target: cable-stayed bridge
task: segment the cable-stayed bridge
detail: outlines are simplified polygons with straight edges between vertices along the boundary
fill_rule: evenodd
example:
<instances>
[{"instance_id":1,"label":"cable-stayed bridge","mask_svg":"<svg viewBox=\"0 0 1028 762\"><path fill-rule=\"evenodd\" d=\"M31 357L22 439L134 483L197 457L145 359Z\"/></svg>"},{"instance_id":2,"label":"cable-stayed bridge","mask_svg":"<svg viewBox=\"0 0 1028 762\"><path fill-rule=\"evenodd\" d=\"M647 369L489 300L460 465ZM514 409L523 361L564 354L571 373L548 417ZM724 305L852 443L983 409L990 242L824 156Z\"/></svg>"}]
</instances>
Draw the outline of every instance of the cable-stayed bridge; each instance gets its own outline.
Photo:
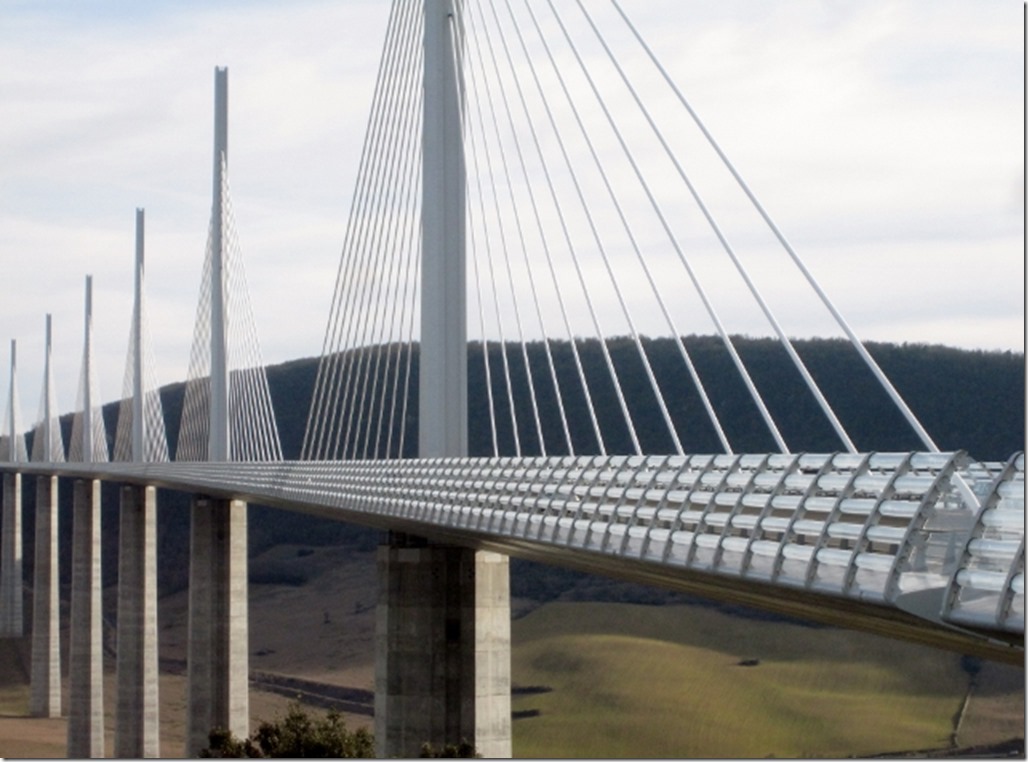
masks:
<instances>
[{"instance_id":1,"label":"cable-stayed bridge","mask_svg":"<svg viewBox=\"0 0 1028 762\"><path fill-rule=\"evenodd\" d=\"M189 754L201 747L211 726L247 732L246 501L369 524L391 533L380 549L375 732L383 754L415 755L422 742L471 738L488 757L510 755L508 554L574 566L1023 664L1023 453L991 464L941 450L856 335L619 7L430 1L393 3L300 461L283 461L251 307L228 183L228 71L216 70L212 212L178 442L169 447L147 335L143 213L136 218L136 290L122 400L112 449L99 407L92 353L92 282L87 279L83 363L71 440L64 446L49 361L29 455L20 426L14 345L3 448L4 516L0 605L6 634L20 634L20 474L37 476L32 683L34 714L60 714L56 523L58 477L71 478L75 491L69 730L69 755L103 754L98 655L99 481L121 483L117 754L156 756L155 486L196 494L191 510ZM906 452L883 452L855 438L792 341L763 282L788 268L863 362L914 443ZM831 444L813 451L782 425L769 385L754 378L722 316L724 299L748 301L765 320L805 392L787 405L812 409ZM717 377L705 376L682 337L687 330L713 332L748 400L744 408L725 411ZM722 178L708 196L691 166L701 147ZM675 365L657 364L645 335L668 335L675 344ZM482 375L488 403L469 414L468 375ZM767 443L760 451L739 451L755 430ZM487 431L483 452L472 451L469 430ZM616 339L630 347L631 365L610 350Z\"/></svg>"}]
</instances>

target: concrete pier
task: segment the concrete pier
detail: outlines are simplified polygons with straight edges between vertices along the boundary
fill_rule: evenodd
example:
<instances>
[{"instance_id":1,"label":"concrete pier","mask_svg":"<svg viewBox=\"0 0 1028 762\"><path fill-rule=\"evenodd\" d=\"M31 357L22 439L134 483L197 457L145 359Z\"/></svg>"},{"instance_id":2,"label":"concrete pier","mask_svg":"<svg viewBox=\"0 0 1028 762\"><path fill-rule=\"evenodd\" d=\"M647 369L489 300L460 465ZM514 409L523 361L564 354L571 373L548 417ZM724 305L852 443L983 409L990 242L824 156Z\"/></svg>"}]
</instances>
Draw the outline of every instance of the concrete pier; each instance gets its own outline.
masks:
<instances>
[{"instance_id":1,"label":"concrete pier","mask_svg":"<svg viewBox=\"0 0 1028 762\"><path fill-rule=\"evenodd\" d=\"M0 579L0 637L17 638L24 634L23 593L22 498L21 473L3 473L2 498L2 531L0 531Z\"/></svg>"},{"instance_id":2,"label":"concrete pier","mask_svg":"<svg viewBox=\"0 0 1028 762\"><path fill-rule=\"evenodd\" d=\"M247 505L244 501L216 499L199 496L193 500L190 548L187 735L185 756L194 756L207 745L209 730L223 727L241 738L249 734L247 538Z\"/></svg>"},{"instance_id":3,"label":"concrete pier","mask_svg":"<svg viewBox=\"0 0 1028 762\"><path fill-rule=\"evenodd\" d=\"M73 491L72 586L71 593L69 674L69 705L67 735L67 754L69 758L104 758L103 652L102 642L101 513L101 482L97 480L78 480L74 481Z\"/></svg>"},{"instance_id":4,"label":"concrete pier","mask_svg":"<svg viewBox=\"0 0 1028 762\"><path fill-rule=\"evenodd\" d=\"M423 742L438 747L468 740L484 758L511 757L509 564L507 556L459 547L435 545L419 537L395 534L378 549L379 594L376 618L375 732L377 757L417 757Z\"/></svg>"},{"instance_id":5,"label":"concrete pier","mask_svg":"<svg viewBox=\"0 0 1028 762\"><path fill-rule=\"evenodd\" d=\"M120 489L119 573L117 632L117 699L115 729L115 755L120 758L155 758L160 756L159 731L159 715L156 526L156 489L151 486L141 487L127 484Z\"/></svg>"},{"instance_id":6,"label":"concrete pier","mask_svg":"<svg viewBox=\"0 0 1028 762\"><path fill-rule=\"evenodd\" d=\"M36 495L33 597L33 619L30 680L30 715L37 717L59 717L61 713L61 674L58 559L58 477L39 475L36 479Z\"/></svg>"}]
</instances>

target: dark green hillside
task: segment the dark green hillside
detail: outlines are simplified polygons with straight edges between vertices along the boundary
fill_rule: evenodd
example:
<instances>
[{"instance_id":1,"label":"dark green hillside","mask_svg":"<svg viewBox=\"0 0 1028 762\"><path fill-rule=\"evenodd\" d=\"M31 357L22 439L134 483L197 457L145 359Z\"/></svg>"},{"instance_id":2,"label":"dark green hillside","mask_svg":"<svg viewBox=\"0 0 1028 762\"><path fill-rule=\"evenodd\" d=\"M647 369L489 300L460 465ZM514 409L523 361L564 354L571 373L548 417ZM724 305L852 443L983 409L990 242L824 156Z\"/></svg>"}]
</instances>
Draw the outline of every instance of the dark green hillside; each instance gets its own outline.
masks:
<instances>
[{"instance_id":1,"label":"dark green hillside","mask_svg":"<svg viewBox=\"0 0 1028 762\"><path fill-rule=\"evenodd\" d=\"M932 345L872 344L867 348L943 450L962 449L981 460L1002 460L1025 445L1025 366L1023 354L961 350ZM860 450L886 451L924 449L853 348L842 339L795 341L796 348ZM736 348L793 451L837 451L842 446L780 344L772 339L736 339ZM684 342L735 450L760 452L777 449L725 348L718 338L690 336ZM675 425L686 452L718 452L722 449L672 339L644 339L644 347L659 386L664 390ZM644 452L656 454L674 452L637 351L630 339L614 338L607 344ZM317 361L301 360L269 368L269 379L286 457L299 454ZM598 341L578 341L577 349L609 453L628 453L632 447ZM551 341L549 345L577 453L599 452L569 343ZM535 386L548 455L566 453L555 394L543 344L535 341L524 347ZM472 455L492 455L482 344L469 344L469 442ZM522 454L539 454L538 435L527 403L528 387L521 345L507 344L506 352L518 414L517 421ZM492 341L487 345L492 369L492 396L497 408L497 437L501 454L514 454L514 439L506 385L501 372L501 346ZM413 457L416 439L417 393L409 398L406 457ZM418 372L416 351L409 384L416 390ZM176 408L172 400L165 396L168 414Z\"/></svg>"}]
</instances>

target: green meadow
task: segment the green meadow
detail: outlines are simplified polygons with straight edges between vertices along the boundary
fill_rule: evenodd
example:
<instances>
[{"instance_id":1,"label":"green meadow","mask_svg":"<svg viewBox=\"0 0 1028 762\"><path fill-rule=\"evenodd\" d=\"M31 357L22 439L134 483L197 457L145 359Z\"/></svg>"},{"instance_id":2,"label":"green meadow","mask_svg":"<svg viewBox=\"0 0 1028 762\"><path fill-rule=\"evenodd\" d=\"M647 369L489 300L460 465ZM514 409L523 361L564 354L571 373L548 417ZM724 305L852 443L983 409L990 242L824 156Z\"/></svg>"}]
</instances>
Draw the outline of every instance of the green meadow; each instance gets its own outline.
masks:
<instances>
[{"instance_id":1,"label":"green meadow","mask_svg":"<svg viewBox=\"0 0 1028 762\"><path fill-rule=\"evenodd\" d=\"M546 604L514 622L513 670L517 684L550 690L515 696L514 753L516 757L842 757L947 747L970 680L959 655L855 632L776 621L747 619L702 606L656 606L579 602ZM988 668L982 678L998 670L1010 696L999 703L1016 722L990 723L991 732L1005 738L1024 735L1016 723L1018 701L1023 722L1023 671L1010 668ZM986 740L958 738L961 746ZM976 710L973 698L967 715Z\"/></svg>"}]
</instances>

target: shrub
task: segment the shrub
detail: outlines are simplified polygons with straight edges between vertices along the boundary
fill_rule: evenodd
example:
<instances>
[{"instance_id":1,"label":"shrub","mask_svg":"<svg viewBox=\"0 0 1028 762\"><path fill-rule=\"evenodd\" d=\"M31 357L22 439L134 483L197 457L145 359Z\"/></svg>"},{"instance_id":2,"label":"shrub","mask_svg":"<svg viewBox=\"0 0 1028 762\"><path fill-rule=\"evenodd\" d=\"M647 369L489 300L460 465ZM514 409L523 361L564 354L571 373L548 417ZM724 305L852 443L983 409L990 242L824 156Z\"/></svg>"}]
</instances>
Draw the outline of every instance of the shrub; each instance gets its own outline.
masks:
<instances>
[{"instance_id":1,"label":"shrub","mask_svg":"<svg viewBox=\"0 0 1028 762\"><path fill-rule=\"evenodd\" d=\"M213 729L209 734L209 746L200 752L200 757L211 758L369 758L374 756L373 734L362 728L352 731L348 730L341 715L335 709L320 718L310 716L298 702L292 702L284 718L273 722L263 721L252 736L244 740L237 739L231 732L221 729Z\"/></svg>"}]
</instances>

